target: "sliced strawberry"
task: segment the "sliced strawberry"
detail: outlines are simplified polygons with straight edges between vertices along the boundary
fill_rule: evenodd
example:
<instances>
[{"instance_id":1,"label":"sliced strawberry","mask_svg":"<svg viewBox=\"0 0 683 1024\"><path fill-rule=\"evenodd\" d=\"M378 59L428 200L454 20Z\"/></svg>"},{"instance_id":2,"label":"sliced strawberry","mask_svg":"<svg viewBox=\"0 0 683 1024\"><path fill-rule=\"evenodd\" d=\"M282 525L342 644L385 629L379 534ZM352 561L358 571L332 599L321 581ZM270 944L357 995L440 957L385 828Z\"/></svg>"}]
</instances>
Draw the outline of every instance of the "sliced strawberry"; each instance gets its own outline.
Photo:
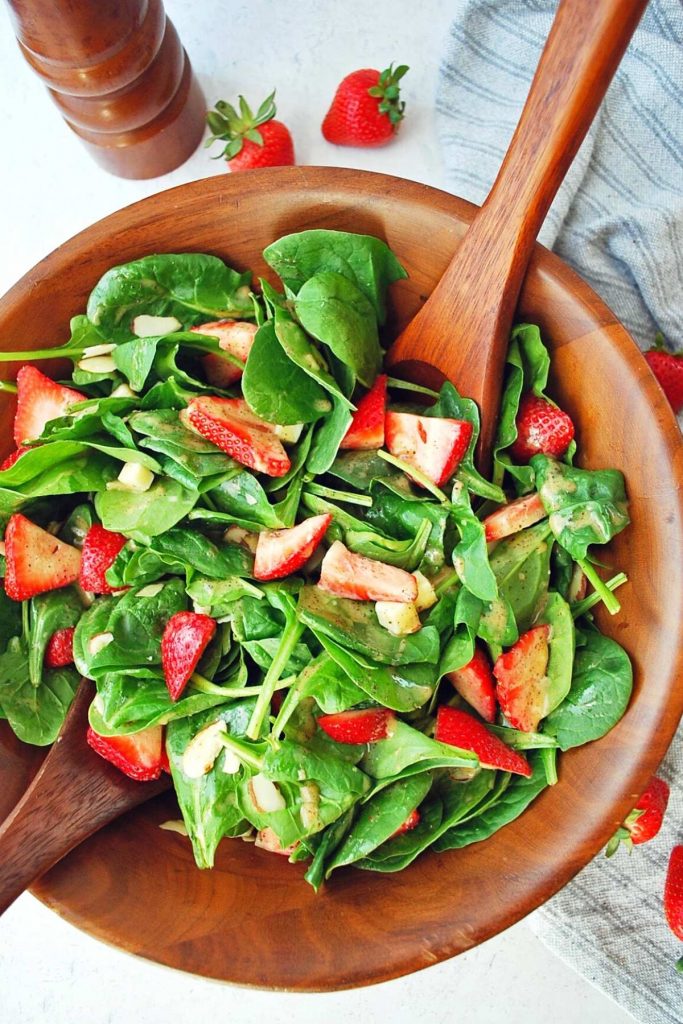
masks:
<instances>
[{"instance_id":1,"label":"sliced strawberry","mask_svg":"<svg viewBox=\"0 0 683 1024\"><path fill-rule=\"evenodd\" d=\"M168 774L171 774L170 762L166 748L165 742L162 742L162 746L161 757L160 762L162 771Z\"/></svg>"},{"instance_id":2,"label":"sliced strawberry","mask_svg":"<svg viewBox=\"0 0 683 1024\"><path fill-rule=\"evenodd\" d=\"M163 765L162 726L154 726L133 734L120 736L104 737L98 734L89 726L86 736L88 745L97 753L116 767L129 777L137 781L149 781L159 779Z\"/></svg>"},{"instance_id":3,"label":"sliced strawberry","mask_svg":"<svg viewBox=\"0 0 683 1024\"><path fill-rule=\"evenodd\" d=\"M0 465L0 472L10 469L25 452L32 450L28 447L21 446L8 455Z\"/></svg>"},{"instance_id":4,"label":"sliced strawberry","mask_svg":"<svg viewBox=\"0 0 683 1024\"><path fill-rule=\"evenodd\" d=\"M678 845L673 848L670 856L664 890L664 907L667 920L670 928L676 937L683 940L683 845ZM682 970L683 964L679 961L678 969Z\"/></svg>"},{"instance_id":5,"label":"sliced strawberry","mask_svg":"<svg viewBox=\"0 0 683 1024\"><path fill-rule=\"evenodd\" d=\"M81 554L77 549L63 542L38 526L19 513L15 513L9 520L4 536L6 564L5 591L12 600L22 601L44 592L60 588L76 581L79 575Z\"/></svg>"},{"instance_id":6,"label":"sliced strawberry","mask_svg":"<svg viewBox=\"0 0 683 1024\"><path fill-rule=\"evenodd\" d=\"M438 486L444 484L455 472L469 445L472 434L472 426L469 422L453 419L430 417L389 411L385 419L386 444L390 453L419 470Z\"/></svg>"},{"instance_id":7,"label":"sliced strawberry","mask_svg":"<svg viewBox=\"0 0 683 1024\"><path fill-rule=\"evenodd\" d=\"M254 565L254 578L264 581L282 578L296 572L311 556L322 539L332 520L331 514L323 514L311 518L291 528L272 531L262 531L258 536Z\"/></svg>"},{"instance_id":8,"label":"sliced strawberry","mask_svg":"<svg viewBox=\"0 0 683 1024\"><path fill-rule=\"evenodd\" d=\"M340 449L348 449L365 450L381 448L384 444L385 432L385 418L387 395L387 375L378 375L372 387L363 398L359 401L351 423L340 445Z\"/></svg>"},{"instance_id":9,"label":"sliced strawberry","mask_svg":"<svg viewBox=\"0 0 683 1024\"><path fill-rule=\"evenodd\" d=\"M46 647L44 660L46 667L51 668L63 667L72 664L74 660L73 649L73 639L75 630L74 626L58 630L51 636Z\"/></svg>"},{"instance_id":10,"label":"sliced strawberry","mask_svg":"<svg viewBox=\"0 0 683 1024\"><path fill-rule=\"evenodd\" d=\"M534 492L530 495L524 496L508 504L502 506L483 520L487 542L499 540L512 535L536 523L546 516L546 512L538 493Z\"/></svg>"},{"instance_id":11,"label":"sliced strawberry","mask_svg":"<svg viewBox=\"0 0 683 1024\"><path fill-rule=\"evenodd\" d=\"M27 365L21 368L17 376L17 410L14 423L14 438L18 447L25 441L35 439L41 435L47 422L65 415L73 404L86 400L86 396L77 391L54 382L33 366Z\"/></svg>"},{"instance_id":12,"label":"sliced strawberry","mask_svg":"<svg viewBox=\"0 0 683 1024\"><path fill-rule=\"evenodd\" d=\"M520 462L528 462L533 455L541 453L557 457L565 453L574 436L574 424L567 414L547 400L528 391L521 398L516 420L517 436L511 447L512 456Z\"/></svg>"},{"instance_id":13,"label":"sliced strawberry","mask_svg":"<svg viewBox=\"0 0 683 1024\"><path fill-rule=\"evenodd\" d=\"M242 321L220 320L191 327L191 331L217 338L221 349L238 359L245 364L258 328L254 323ZM208 382L216 387L223 388L229 387L241 378L243 370L236 365L227 361L216 354L211 353L203 357L203 364Z\"/></svg>"},{"instance_id":14,"label":"sliced strawberry","mask_svg":"<svg viewBox=\"0 0 683 1024\"><path fill-rule=\"evenodd\" d=\"M228 399L203 396L190 401L188 408L181 415L181 421L220 448L242 465L274 477L284 476L290 468L290 460L280 440L273 431L272 426L254 415L243 399Z\"/></svg>"},{"instance_id":15,"label":"sliced strawberry","mask_svg":"<svg viewBox=\"0 0 683 1024\"><path fill-rule=\"evenodd\" d=\"M490 664L487 657L480 648L476 648L472 660L461 668L445 674L458 693L489 723L494 723L496 712L496 705L495 682Z\"/></svg>"},{"instance_id":16,"label":"sliced strawberry","mask_svg":"<svg viewBox=\"0 0 683 1024\"><path fill-rule=\"evenodd\" d=\"M216 631L217 625L215 620L204 614L186 611L176 613L168 620L162 637L161 646L162 667L167 687L172 700L177 700L187 684L201 657Z\"/></svg>"},{"instance_id":17,"label":"sliced strawberry","mask_svg":"<svg viewBox=\"0 0 683 1024\"><path fill-rule=\"evenodd\" d=\"M416 808L410 813L406 819L392 835L390 840L414 829L419 825L421 818L420 812Z\"/></svg>"},{"instance_id":18,"label":"sliced strawberry","mask_svg":"<svg viewBox=\"0 0 683 1024\"><path fill-rule=\"evenodd\" d=\"M328 736L337 742L349 744L361 744L373 742L388 738L392 734L395 717L394 712L384 708L372 708L359 710L349 710L334 714L319 716L318 724Z\"/></svg>"},{"instance_id":19,"label":"sliced strawberry","mask_svg":"<svg viewBox=\"0 0 683 1024\"><path fill-rule=\"evenodd\" d=\"M622 842L629 850L634 846L647 842L655 837L660 830L668 803L670 791L668 784L654 775L638 802L609 841L606 851L607 856L611 856Z\"/></svg>"},{"instance_id":20,"label":"sliced strawberry","mask_svg":"<svg viewBox=\"0 0 683 1024\"><path fill-rule=\"evenodd\" d=\"M672 407L677 415L683 407L683 358L680 353L676 354L668 351L664 345L663 337L658 334L659 345L645 353L645 358Z\"/></svg>"},{"instance_id":21,"label":"sliced strawberry","mask_svg":"<svg viewBox=\"0 0 683 1024\"><path fill-rule=\"evenodd\" d=\"M114 562L118 554L127 541L125 535L107 530L97 523L90 527L85 537L82 548L82 557L79 583L83 590L98 594L111 594L114 590L106 579L105 574Z\"/></svg>"},{"instance_id":22,"label":"sliced strawberry","mask_svg":"<svg viewBox=\"0 0 683 1024\"><path fill-rule=\"evenodd\" d=\"M532 769L524 757L509 747L470 714L445 705L438 708L435 733L435 740L476 753L482 766L531 777Z\"/></svg>"},{"instance_id":23,"label":"sliced strawberry","mask_svg":"<svg viewBox=\"0 0 683 1024\"><path fill-rule=\"evenodd\" d=\"M501 708L507 720L513 727L526 732L536 731L539 723L546 713L546 671L548 662L550 626L540 625L529 630L506 652L498 657L492 670L498 682L497 697Z\"/></svg>"},{"instance_id":24,"label":"sliced strawberry","mask_svg":"<svg viewBox=\"0 0 683 1024\"><path fill-rule=\"evenodd\" d=\"M319 584L320 588L337 596L357 600L386 601L402 603L415 602L418 592L418 585L414 575L404 570L349 551L341 541L335 541L326 553L322 563Z\"/></svg>"}]
</instances>

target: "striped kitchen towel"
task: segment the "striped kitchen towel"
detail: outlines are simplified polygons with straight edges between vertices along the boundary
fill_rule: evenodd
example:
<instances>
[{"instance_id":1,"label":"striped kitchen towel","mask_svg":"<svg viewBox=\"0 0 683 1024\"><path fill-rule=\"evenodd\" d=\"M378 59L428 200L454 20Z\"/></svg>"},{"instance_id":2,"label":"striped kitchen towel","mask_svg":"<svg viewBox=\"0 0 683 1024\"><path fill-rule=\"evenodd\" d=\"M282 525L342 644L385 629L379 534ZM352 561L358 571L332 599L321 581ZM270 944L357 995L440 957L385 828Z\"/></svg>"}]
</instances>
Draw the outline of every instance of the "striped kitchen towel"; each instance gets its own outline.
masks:
<instances>
[{"instance_id":1,"label":"striped kitchen towel","mask_svg":"<svg viewBox=\"0 0 683 1024\"><path fill-rule=\"evenodd\" d=\"M649 347L660 329L673 350L683 350L683 5L680 0L652 0L595 121L547 217L540 238L587 280L622 320L643 349ZM683 1020L683 977L673 970L682 949L665 924L661 899L669 851L676 842L683 842L683 728L677 736L659 772L673 787L667 818L658 838L628 857L622 849L611 861L599 856L529 921L548 945L644 1024L680 1024ZM437 97L437 122L449 179L453 192L480 204L495 177L517 121L557 6L557 0L453 0L454 20L440 73Z\"/></svg>"}]
</instances>

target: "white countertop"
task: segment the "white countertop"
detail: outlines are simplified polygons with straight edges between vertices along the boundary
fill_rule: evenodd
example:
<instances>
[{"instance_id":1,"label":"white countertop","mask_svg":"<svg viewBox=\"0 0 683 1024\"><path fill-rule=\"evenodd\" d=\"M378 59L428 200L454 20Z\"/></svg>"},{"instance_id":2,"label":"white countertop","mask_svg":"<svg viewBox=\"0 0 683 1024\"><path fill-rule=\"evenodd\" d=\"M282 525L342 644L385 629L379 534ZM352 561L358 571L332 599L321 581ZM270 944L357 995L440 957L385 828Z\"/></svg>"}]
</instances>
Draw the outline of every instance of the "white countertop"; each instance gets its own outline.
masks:
<instances>
[{"instance_id":1,"label":"white countertop","mask_svg":"<svg viewBox=\"0 0 683 1024\"><path fill-rule=\"evenodd\" d=\"M3 1024L75 1024L168 1024L228 1019L239 1024L253 1022L316 1024L322 1019L340 1024L390 1021L394 1024L467 1020L467 1024L570 1024L599 1021L603 1024L632 1024L633 1019L548 951L523 922L463 956L407 978L350 993L296 996L237 989L168 970L104 946L61 921L29 895L23 895L0 922L0 1018ZM393 173L444 188L445 179L434 129L433 100L438 63L450 19L449 6L434 0L345 0L344 4L307 0L286 4L273 0L166 0L167 11L174 20L210 103L221 97L232 101L240 91L255 105L276 85L279 116L291 127L299 163L354 166ZM0 127L3 143L0 177L1 215L0 294L46 253L93 221L133 201L176 184L224 171L202 148L183 167L163 178L140 182L119 180L98 169L62 122L41 85L20 57L4 12L0 12ZM384 149L366 151L331 147L318 129L338 81L348 72L363 66L386 67L391 60L411 65L403 84L408 113L398 140Z\"/></svg>"}]
</instances>

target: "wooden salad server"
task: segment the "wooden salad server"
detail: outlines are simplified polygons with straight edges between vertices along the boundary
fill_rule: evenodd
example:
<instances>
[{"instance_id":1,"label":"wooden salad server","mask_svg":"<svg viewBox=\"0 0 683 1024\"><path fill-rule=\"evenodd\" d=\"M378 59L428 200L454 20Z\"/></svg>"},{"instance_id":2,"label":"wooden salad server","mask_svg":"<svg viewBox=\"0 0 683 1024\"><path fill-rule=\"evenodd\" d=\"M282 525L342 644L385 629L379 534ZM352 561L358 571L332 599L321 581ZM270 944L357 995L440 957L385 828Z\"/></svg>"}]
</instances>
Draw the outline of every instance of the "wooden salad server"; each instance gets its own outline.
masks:
<instances>
[{"instance_id":1,"label":"wooden salad server","mask_svg":"<svg viewBox=\"0 0 683 1024\"><path fill-rule=\"evenodd\" d=\"M88 710L94 694L93 683L83 679L67 715L60 734L22 798L0 827L0 915L34 881L89 836L122 814L170 787L170 777L164 774L158 781L138 782L129 778L94 752L85 741L88 722Z\"/></svg>"},{"instance_id":2,"label":"wooden salad server","mask_svg":"<svg viewBox=\"0 0 683 1024\"><path fill-rule=\"evenodd\" d=\"M438 389L445 379L451 380L463 396L474 398L480 409L482 424L477 456L485 470L495 433L505 359L517 301L538 234L552 202L592 122L633 33L647 5L647 0L561 0L519 121L492 190L472 222L443 277L422 308L389 349L386 365L408 378Z\"/></svg>"},{"instance_id":3,"label":"wooden salad server","mask_svg":"<svg viewBox=\"0 0 683 1024\"><path fill-rule=\"evenodd\" d=\"M430 384L450 378L464 395L475 398L482 413L479 458L490 451L499 401L504 360L516 303L537 234L554 197L588 129L646 5L646 0L562 0L517 128L492 191L470 227L445 274L427 302L389 350L388 364ZM168 787L168 778L149 783L132 782L93 752L84 742L92 684L82 683L61 734L23 798L0 829L0 913L37 878L93 832Z\"/></svg>"}]
</instances>

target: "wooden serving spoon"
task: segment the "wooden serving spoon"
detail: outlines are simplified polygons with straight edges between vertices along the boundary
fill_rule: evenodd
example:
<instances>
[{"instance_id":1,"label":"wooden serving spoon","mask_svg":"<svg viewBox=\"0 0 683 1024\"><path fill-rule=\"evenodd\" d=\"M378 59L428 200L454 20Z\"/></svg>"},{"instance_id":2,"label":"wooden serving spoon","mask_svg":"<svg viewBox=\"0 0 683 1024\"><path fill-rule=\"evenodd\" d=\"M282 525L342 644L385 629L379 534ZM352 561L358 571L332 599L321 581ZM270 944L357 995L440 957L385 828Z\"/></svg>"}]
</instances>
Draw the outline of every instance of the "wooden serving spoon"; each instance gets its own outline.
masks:
<instances>
[{"instance_id":1,"label":"wooden serving spoon","mask_svg":"<svg viewBox=\"0 0 683 1024\"><path fill-rule=\"evenodd\" d=\"M590 125L646 5L646 0L562 0L516 131L492 191L470 227L438 287L388 352L388 365L430 385L452 378L462 393L477 400L483 417L478 456L483 462L491 448L499 402L503 367L515 306L537 234L555 194ZM28 885L99 828L169 787L167 777L151 783L134 783L90 750L85 740L92 685L83 681L59 737L23 798L0 828L0 914Z\"/></svg>"},{"instance_id":2,"label":"wooden serving spoon","mask_svg":"<svg viewBox=\"0 0 683 1024\"><path fill-rule=\"evenodd\" d=\"M647 5L647 0L561 0L518 124L494 185L432 295L388 350L387 366L413 380L438 389L445 378L454 382L462 395L476 399L483 423L477 453L480 466L486 468L493 443L500 400L503 370L516 304L538 234L550 206L592 122L631 37Z\"/></svg>"}]
</instances>

